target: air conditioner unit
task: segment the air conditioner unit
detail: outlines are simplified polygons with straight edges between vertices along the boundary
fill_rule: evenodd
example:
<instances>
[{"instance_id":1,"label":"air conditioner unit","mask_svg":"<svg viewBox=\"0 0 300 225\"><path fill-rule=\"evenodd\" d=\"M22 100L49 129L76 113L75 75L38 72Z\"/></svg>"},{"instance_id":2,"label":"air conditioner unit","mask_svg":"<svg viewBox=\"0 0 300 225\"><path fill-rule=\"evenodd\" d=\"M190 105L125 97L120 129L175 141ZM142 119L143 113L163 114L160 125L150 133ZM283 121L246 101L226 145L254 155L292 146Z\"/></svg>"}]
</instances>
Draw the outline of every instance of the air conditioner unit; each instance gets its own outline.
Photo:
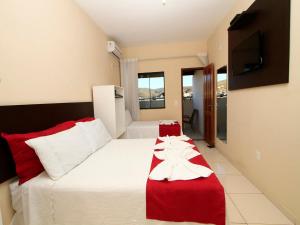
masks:
<instances>
[{"instance_id":1,"label":"air conditioner unit","mask_svg":"<svg viewBox=\"0 0 300 225\"><path fill-rule=\"evenodd\" d=\"M112 53L113 54L120 59L122 58L122 54L121 50L117 44L115 43L117 42L112 41L108 41L107 44L107 48L108 52Z\"/></svg>"}]
</instances>

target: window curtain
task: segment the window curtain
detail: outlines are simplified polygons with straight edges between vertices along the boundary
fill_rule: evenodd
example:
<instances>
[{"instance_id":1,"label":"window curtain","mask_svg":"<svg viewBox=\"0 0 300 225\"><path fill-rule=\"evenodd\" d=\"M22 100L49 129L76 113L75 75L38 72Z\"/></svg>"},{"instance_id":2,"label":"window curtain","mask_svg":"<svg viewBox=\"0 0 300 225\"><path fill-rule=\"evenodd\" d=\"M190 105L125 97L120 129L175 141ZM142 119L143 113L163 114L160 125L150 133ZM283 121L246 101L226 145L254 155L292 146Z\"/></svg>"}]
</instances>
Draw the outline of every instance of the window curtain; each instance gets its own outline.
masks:
<instances>
[{"instance_id":1,"label":"window curtain","mask_svg":"<svg viewBox=\"0 0 300 225\"><path fill-rule=\"evenodd\" d=\"M140 112L138 94L138 60L136 59L122 59L121 62L121 84L124 89L125 101L125 105L127 110L129 110L134 121L135 120L139 120L139 114Z\"/></svg>"}]
</instances>

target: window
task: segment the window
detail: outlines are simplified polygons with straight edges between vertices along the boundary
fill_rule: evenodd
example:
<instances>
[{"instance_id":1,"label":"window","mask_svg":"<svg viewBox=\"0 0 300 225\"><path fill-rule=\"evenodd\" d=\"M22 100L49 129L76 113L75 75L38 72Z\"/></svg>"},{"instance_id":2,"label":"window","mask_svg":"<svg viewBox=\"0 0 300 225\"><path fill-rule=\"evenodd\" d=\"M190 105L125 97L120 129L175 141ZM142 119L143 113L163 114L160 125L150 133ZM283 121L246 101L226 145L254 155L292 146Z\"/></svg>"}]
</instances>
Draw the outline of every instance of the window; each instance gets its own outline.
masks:
<instances>
[{"instance_id":1,"label":"window","mask_svg":"<svg viewBox=\"0 0 300 225\"><path fill-rule=\"evenodd\" d=\"M193 94L193 75L184 75L183 78L183 96L184 100L192 100Z\"/></svg>"},{"instance_id":2,"label":"window","mask_svg":"<svg viewBox=\"0 0 300 225\"><path fill-rule=\"evenodd\" d=\"M139 99L140 109L154 109L165 108L165 91L164 72L156 72L154 73L140 73L139 72L138 77Z\"/></svg>"}]
</instances>

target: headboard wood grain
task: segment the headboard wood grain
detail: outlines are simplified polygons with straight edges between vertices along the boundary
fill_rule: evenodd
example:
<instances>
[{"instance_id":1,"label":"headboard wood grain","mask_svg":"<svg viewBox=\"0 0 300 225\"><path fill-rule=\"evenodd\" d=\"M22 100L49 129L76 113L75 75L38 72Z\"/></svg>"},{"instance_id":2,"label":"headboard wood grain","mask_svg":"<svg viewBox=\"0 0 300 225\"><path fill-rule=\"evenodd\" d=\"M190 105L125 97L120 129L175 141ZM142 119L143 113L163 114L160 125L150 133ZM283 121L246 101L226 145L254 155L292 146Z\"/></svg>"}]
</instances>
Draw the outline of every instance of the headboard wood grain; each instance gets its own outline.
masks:
<instances>
[{"instance_id":1,"label":"headboard wood grain","mask_svg":"<svg viewBox=\"0 0 300 225\"><path fill-rule=\"evenodd\" d=\"M78 102L76 103L62 103L46 104L24 105L0 106L0 132L11 133L25 133L37 131L49 128L59 123L70 120L76 120L85 117L93 117L94 115L92 102ZM15 165L7 143L4 139L0 137L0 184L17 175L16 174L15 169Z\"/></svg>"}]
</instances>

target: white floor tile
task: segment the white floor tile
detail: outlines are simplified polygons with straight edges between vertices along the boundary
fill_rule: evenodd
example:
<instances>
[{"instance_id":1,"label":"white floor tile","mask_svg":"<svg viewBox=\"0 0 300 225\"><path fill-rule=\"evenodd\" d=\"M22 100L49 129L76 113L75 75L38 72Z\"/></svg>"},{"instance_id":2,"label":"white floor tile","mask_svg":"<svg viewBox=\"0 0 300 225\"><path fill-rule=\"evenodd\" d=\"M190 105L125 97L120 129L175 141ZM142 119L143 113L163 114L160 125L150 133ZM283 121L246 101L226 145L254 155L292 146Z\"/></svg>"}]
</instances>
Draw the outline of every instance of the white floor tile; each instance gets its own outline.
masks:
<instances>
[{"instance_id":1,"label":"white floor tile","mask_svg":"<svg viewBox=\"0 0 300 225\"><path fill-rule=\"evenodd\" d=\"M226 202L226 215L228 220L230 224L242 224L246 223L237 209L232 202L230 198L226 195L225 194Z\"/></svg>"},{"instance_id":2,"label":"white floor tile","mask_svg":"<svg viewBox=\"0 0 300 225\"><path fill-rule=\"evenodd\" d=\"M221 162L228 161L223 155L216 150L212 150L208 151L205 151L203 154L203 156L209 163L214 162Z\"/></svg>"},{"instance_id":3,"label":"white floor tile","mask_svg":"<svg viewBox=\"0 0 300 225\"><path fill-rule=\"evenodd\" d=\"M250 181L243 176L237 175L218 175L218 177L223 186L224 186L226 193L246 193L261 193Z\"/></svg>"},{"instance_id":4,"label":"white floor tile","mask_svg":"<svg viewBox=\"0 0 300 225\"><path fill-rule=\"evenodd\" d=\"M226 161L222 161L224 162L210 162L210 165L212 169L217 175L220 174L228 174L237 175L241 175L241 174L236 168L232 166L230 162Z\"/></svg>"},{"instance_id":5,"label":"white floor tile","mask_svg":"<svg viewBox=\"0 0 300 225\"><path fill-rule=\"evenodd\" d=\"M226 205L227 225L289 225L293 224L290 220L281 213L279 209L274 206L252 183L244 177L242 175L227 159L214 148L208 148L207 145L204 141L197 141L196 144L203 156L208 162L218 177L225 189L226 195Z\"/></svg>"},{"instance_id":6,"label":"white floor tile","mask_svg":"<svg viewBox=\"0 0 300 225\"><path fill-rule=\"evenodd\" d=\"M265 225L267 224L263 224L259 223L261 224L253 223L255 224L250 223L246 225ZM285 224L271 224L274 225L287 225Z\"/></svg>"},{"instance_id":7,"label":"white floor tile","mask_svg":"<svg viewBox=\"0 0 300 225\"><path fill-rule=\"evenodd\" d=\"M206 143L202 141L195 141L196 146L197 146L200 151L201 152L207 149L208 147L207 148L207 143Z\"/></svg>"},{"instance_id":8,"label":"white floor tile","mask_svg":"<svg viewBox=\"0 0 300 225\"><path fill-rule=\"evenodd\" d=\"M263 194L229 194L232 201L248 224L284 224L286 225L293 223L281 213Z\"/></svg>"}]
</instances>

